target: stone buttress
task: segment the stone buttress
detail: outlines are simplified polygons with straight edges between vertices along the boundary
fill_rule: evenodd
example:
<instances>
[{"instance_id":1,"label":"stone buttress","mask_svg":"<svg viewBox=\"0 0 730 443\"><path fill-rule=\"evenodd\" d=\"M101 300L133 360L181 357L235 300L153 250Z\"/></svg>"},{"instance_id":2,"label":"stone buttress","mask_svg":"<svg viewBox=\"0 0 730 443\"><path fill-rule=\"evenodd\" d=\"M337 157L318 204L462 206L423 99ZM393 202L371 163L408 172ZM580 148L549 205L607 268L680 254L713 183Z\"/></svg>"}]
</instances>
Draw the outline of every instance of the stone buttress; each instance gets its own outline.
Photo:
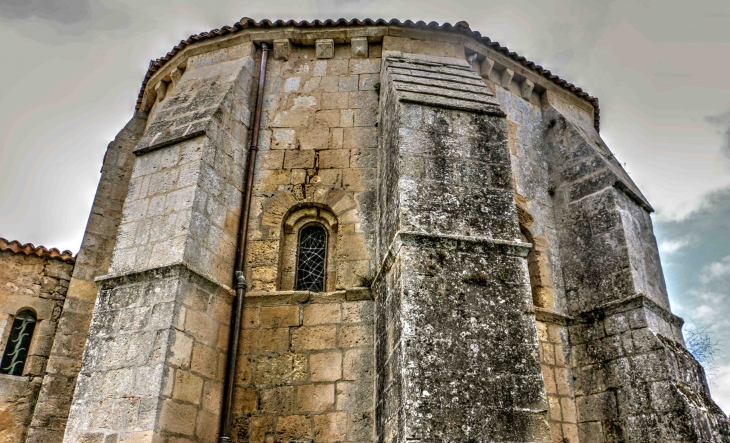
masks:
<instances>
[{"instance_id":1,"label":"stone buttress","mask_svg":"<svg viewBox=\"0 0 730 443\"><path fill-rule=\"evenodd\" d=\"M208 442L217 435L232 293L229 286L232 276L243 183L243 170L254 65L254 45L250 44L189 58L186 65L171 75L170 82L156 87L157 98L143 136L134 151L136 156L108 275L96 279L100 287L65 434L65 442L127 441L146 442L166 440L177 434Z\"/></svg>"},{"instance_id":2,"label":"stone buttress","mask_svg":"<svg viewBox=\"0 0 730 443\"><path fill-rule=\"evenodd\" d=\"M464 61L385 52L381 80L379 176L379 247L381 268L374 284L376 300L377 441L392 442L417 441L492 441L545 442L551 440L546 419L546 401L538 357L538 344L534 318L527 313L532 303L525 257L530 246L521 242L513 194L505 115L489 89Z\"/></svg>"},{"instance_id":3,"label":"stone buttress","mask_svg":"<svg viewBox=\"0 0 730 443\"><path fill-rule=\"evenodd\" d=\"M543 115L545 126L545 142L550 151L550 180L561 247L559 253L562 262L569 327L579 437L581 442L722 442L730 432L727 416L711 400L703 369L685 348L681 330L683 320L671 313L650 215L652 208L593 128L564 110L550 95L546 94Z\"/></svg>"},{"instance_id":4,"label":"stone buttress","mask_svg":"<svg viewBox=\"0 0 730 443\"><path fill-rule=\"evenodd\" d=\"M108 147L98 191L61 314L27 439L31 443L214 443L218 436L231 311L233 273L250 130L262 41L272 46L262 107L258 161L253 179L245 272L248 283L235 379L232 443L489 442L725 442L730 432L728 420L710 398L703 370L684 347L680 319L671 313L651 223L651 207L599 137L597 100L472 31L463 22L446 26L393 22L260 22L244 19L233 27L195 36L150 66L135 116ZM314 225L323 232L321 292L304 291L297 281L301 232Z\"/></svg>"}]
</instances>

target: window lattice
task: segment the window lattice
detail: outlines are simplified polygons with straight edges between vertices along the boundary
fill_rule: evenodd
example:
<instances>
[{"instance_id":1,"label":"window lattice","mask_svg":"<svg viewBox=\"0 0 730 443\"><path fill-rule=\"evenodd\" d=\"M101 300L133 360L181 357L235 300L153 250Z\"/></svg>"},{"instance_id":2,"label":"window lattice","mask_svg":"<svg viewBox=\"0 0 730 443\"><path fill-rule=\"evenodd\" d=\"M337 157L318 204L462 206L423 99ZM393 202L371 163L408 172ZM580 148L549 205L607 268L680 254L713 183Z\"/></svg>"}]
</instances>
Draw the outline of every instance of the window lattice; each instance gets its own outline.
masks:
<instances>
[{"instance_id":1,"label":"window lattice","mask_svg":"<svg viewBox=\"0 0 730 443\"><path fill-rule=\"evenodd\" d=\"M11 375L22 375L25 362L26 361L33 333L36 323L35 315L29 310L23 310L17 314L12 324L11 330L2 360L0 363L0 373Z\"/></svg>"},{"instance_id":2,"label":"window lattice","mask_svg":"<svg viewBox=\"0 0 730 443\"><path fill-rule=\"evenodd\" d=\"M311 225L305 227L300 231L297 268L296 284L295 289L317 292L322 292L324 288L325 267L327 238L326 233L322 227L317 225Z\"/></svg>"}]
</instances>

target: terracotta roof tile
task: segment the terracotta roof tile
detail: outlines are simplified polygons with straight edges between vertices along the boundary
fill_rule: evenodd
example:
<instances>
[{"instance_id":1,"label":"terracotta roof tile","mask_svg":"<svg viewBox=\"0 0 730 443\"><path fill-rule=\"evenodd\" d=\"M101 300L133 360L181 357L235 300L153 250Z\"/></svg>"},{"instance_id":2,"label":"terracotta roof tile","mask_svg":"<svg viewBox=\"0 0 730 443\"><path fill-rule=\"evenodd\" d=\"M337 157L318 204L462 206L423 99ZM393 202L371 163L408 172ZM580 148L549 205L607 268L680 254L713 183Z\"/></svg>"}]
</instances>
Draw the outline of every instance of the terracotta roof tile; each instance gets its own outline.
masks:
<instances>
[{"instance_id":1,"label":"terracotta roof tile","mask_svg":"<svg viewBox=\"0 0 730 443\"><path fill-rule=\"evenodd\" d=\"M279 20L273 21L265 19L260 21L245 17L232 26L227 26L191 36L187 39L182 41L163 57L156 60L151 61L139 94L136 108L140 109L144 91L147 83L153 74L167 63L174 55L187 46L199 41L237 32L249 28L266 28L289 27L301 28L355 26L395 26L457 32L480 40L484 44L500 52L573 94L590 102L594 108L594 127L599 130L600 114L598 99L588 94L579 87L560 78L541 66L513 52L475 31L471 30L467 22L461 20L453 25L449 23L440 24L434 21L428 23L421 21L415 22L408 20L402 22L397 19L386 20L382 19L346 20L342 18L337 20L318 20L310 21Z\"/></svg>"},{"instance_id":2,"label":"terracotta roof tile","mask_svg":"<svg viewBox=\"0 0 730 443\"><path fill-rule=\"evenodd\" d=\"M62 252L55 248L48 249L43 246L36 247L31 243L21 244L18 240L8 241L7 239L0 237L0 251L9 251L17 254L34 255L41 257L46 257L54 259L58 259L68 263L75 263L75 258L72 252L68 250Z\"/></svg>"}]
</instances>

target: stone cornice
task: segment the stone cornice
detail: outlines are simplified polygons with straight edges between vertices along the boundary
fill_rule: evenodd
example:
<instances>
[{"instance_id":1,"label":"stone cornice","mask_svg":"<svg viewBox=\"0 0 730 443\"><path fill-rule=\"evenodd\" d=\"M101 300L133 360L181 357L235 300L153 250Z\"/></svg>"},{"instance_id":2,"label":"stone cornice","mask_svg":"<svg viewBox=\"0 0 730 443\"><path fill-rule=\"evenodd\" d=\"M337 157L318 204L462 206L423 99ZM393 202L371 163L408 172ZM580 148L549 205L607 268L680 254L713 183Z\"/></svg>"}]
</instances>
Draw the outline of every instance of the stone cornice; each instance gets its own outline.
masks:
<instances>
[{"instance_id":1,"label":"stone cornice","mask_svg":"<svg viewBox=\"0 0 730 443\"><path fill-rule=\"evenodd\" d=\"M560 91L570 95L594 109L594 125L597 131L599 127L599 110L598 99L589 95L580 88L560 78L541 66L536 64L481 35L478 31L471 30L466 22L460 21L456 25L432 23L377 19L353 20L299 21L258 21L248 18L243 18L232 26L227 26L191 36L177 45L162 58L151 61L138 97L137 109L143 109L148 85L154 86L180 66L184 68L189 56L233 46L248 41L256 43L265 42L272 44L275 39L288 39L295 44L312 45L318 39L331 39L336 43L347 43L353 38L366 37L371 43L381 41L384 36L419 38L461 44L468 50L494 61L546 90Z\"/></svg>"}]
</instances>

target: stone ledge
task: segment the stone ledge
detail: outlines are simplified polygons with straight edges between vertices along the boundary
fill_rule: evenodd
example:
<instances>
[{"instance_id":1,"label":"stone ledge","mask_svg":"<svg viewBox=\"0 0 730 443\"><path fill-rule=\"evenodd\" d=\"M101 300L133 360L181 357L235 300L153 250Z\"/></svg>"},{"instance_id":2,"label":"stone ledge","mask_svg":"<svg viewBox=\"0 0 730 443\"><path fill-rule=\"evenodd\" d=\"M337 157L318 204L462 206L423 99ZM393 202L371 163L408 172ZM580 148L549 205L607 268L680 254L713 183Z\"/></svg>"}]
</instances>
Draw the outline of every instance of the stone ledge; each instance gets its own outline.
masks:
<instances>
[{"instance_id":1,"label":"stone ledge","mask_svg":"<svg viewBox=\"0 0 730 443\"><path fill-rule=\"evenodd\" d=\"M448 60L439 61L427 60L420 56L412 54L402 54L398 57L386 53L383 63L384 73L390 88L395 92L396 99L402 102L416 103L445 108L461 110L505 117L506 115L492 93L477 74L467 65L457 64Z\"/></svg>"},{"instance_id":2,"label":"stone ledge","mask_svg":"<svg viewBox=\"0 0 730 443\"><path fill-rule=\"evenodd\" d=\"M432 234L407 231L397 231L389 247L381 261L379 268L373 280L375 282L390 269L402 246L417 246L435 249L436 248L454 250L461 252L481 253L486 252L498 252L508 256L525 258L533 247L532 243L526 243L483 237L476 237L440 234Z\"/></svg>"},{"instance_id":3,"label":"stone ledge","mask_svg":"<svg viewBox=\"0 0 730 443\"><path fill-rule=\"evenodd\" d=\"M535 316L537 321L565 326L574 320L574 317L552 310L544 308L536 307L527 310L528 313L533 313Z\"/></svg>"},{"instance_id":4,"label":"stone ledge","mask_svg":"<svg viewBox=\"0 0 730 443\"><path fill-rule=\"evenodd\" d=\"M207 135L207 127L206 129L198 130L175 137L168 138L148 144L138 146L133 150L133 154L139 156L153 151L162 148L178 143L196 138L202 136Z\"/></svg>"},{"instance_id":5,"label":"stone ledge","mask_svg":"<svg viewBox=\"0 0 730 443\"><path fill-rule=\"evenodd\" d=\"M594 319L608 316L640 308L646 308L669 323L679 328L684 324L684 320L667 309L661 306L643 294L639 293L631 297L621 300L609 302L592 309L577 313L571 323L591 323Z\"/></svg>"},{"instance_id":6,"label":"stone ledge","mask_svg":"<svg viewBox=\"0 0 730 443\"><path fill-rule=\"evenodd\" d=\"M246 306L266 306L292 304L325 303L352 301L373 300L373 294L369 287L354 287L349 289L330 292L319 293L308 291L253 291L246 294L245 301Z\"/></svg>"},{"instance_id":7,"label":"stone ledge","mask_svg":"<svg viewBox=\"0 0 730 443\"><path fill-rule=\"evenodd\" d=\"M124 273L103 275L94 279L100 290L104 290L113 288L124 285L132 284L147 280L168 278L173 277L178 277L185 273L198 279L202 280L205 284L214 286L226 292L232 296L235 294L235 290L226 285L218 282L211 277L194 269L188 264L184 262L180 262L167 265Z\"/></svg>"}]
</instances>

